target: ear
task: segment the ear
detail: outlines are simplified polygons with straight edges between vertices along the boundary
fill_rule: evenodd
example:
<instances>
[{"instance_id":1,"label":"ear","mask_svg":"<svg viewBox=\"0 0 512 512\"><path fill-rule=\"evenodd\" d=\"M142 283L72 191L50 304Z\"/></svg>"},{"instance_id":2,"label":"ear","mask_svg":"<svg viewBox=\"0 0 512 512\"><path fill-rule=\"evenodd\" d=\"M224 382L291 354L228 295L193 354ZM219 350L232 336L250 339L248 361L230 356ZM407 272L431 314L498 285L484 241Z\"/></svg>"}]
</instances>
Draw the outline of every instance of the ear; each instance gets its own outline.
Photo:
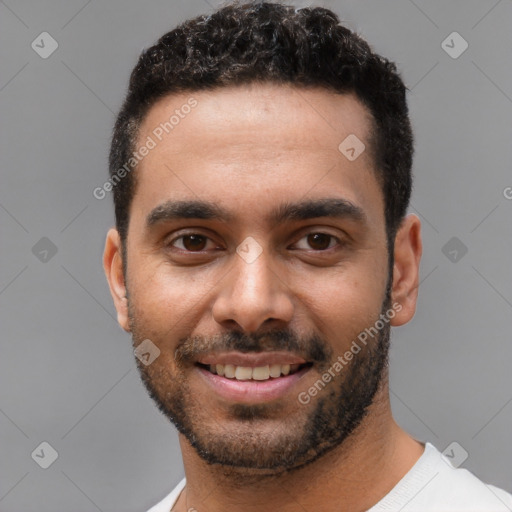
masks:
<instances>
[{"instance_id":1,"label":"ear","mask_svg":"<svg viewBox=\"0 0 512 512\"><path fill-rule=\"evenodd\" d=\"M126 331L130 333L128 314L128 304L126 294L126 289L123 272L122 249L122 243L118 231L113 228L108 231L106 239L103 257L103 266L117 313L118 324Z\"/></svg>"},{"instance_id":2,"label":"ear","mask_svg":"<svg viewBox=\"0 0 512 512\"><path fill-rule=\"evenodd\" d=\"M396 303L400 304L401 308L396 307L396 315L391 321L391 325L396 326L403 325L411 320L415 312L418 293L419 279L419 268L422 251L422 245L420 229L421 225L419 218L415 214L411 214L405 217L397 232L395 239L394 250L393 282L391 295L393 304Z\"/></svg>"}]
</instances>

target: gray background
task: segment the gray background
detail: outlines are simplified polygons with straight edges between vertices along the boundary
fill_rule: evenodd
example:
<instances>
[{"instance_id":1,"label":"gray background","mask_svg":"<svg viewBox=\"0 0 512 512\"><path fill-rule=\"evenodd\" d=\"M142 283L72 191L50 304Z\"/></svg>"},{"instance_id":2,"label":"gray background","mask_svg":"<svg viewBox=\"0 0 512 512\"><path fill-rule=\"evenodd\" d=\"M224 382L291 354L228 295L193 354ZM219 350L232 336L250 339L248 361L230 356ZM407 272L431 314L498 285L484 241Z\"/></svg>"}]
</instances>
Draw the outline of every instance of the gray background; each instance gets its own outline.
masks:
<instances>
[{"instance_id":1,"label":"gray background","mask_svg":"<svg viewBox=\"0 0 512 512\"><path fill-rule=\"evenodd\" d=\"M184 474L175 430L148 398L138 377L129 336L118 327L101 265L104 237L114 218L110 197L100 202L91 193L107 178L107 156L111 129L125 92L129 74L141 50L185 18L211 10L219 4L212 0L176 1L7 0L0 3L0 65L1 167L0 212L2 251L0 270L1 345L0 368L0 509L4 512L141 511L165 496ZM394 330L391 358L392 407L399 423L420 440L429 440L442 451L456 440L455 457L469 456L462 465L486 481L512 491L512 346L510 339L512 296L512 201L511 144L512 84L512 4L511 0L393 1L374 0L317 2L335 10L351 29L356 29L381 53L396 61L410 90L409 103L416 136L415 185L411 209L421 217L424 246L418 311L411 324ZM48 31L60 46L45 60L30 47L42 31ZM455 60L440 45L455 30L470 44L467 50ZM30 456L44 440L58 452L58 459L46 470L35 463L50 455ZM460 42L448 43L458 51Z\"/></svg>"}]
</instances>

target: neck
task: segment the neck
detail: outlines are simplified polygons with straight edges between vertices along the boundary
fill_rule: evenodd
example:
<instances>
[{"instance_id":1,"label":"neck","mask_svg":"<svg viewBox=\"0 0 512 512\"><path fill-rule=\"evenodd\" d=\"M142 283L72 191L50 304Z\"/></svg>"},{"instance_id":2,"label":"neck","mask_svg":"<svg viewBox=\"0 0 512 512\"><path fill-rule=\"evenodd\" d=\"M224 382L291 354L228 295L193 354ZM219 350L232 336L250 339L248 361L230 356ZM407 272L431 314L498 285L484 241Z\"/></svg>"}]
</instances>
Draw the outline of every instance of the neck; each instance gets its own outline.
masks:
<instances>
[{"instance_id":1,"label":"neck","mask_svg":"<svg viewBox=\"0 0 512 512\"><path fill-rule=\"evenodd\" d=\"M240 478L232 479L217 466L209 466L200 458L184 436L179 434L187 484L173 510L177 512L206 509L210 512L220 512L228 509L232 512L255 512L279 510L283 512L292 512L299 508L321 512L339 511L342 503L344 510L361 511L368 510L387 494L411 468L422 454L425 447L401 429L392 418L387 380L383 378L383 384L362 423L343 443L314 462L292 472L280 475L275 478L259 479L249 478L240 486Z\"/></svg>"}]
</instances>

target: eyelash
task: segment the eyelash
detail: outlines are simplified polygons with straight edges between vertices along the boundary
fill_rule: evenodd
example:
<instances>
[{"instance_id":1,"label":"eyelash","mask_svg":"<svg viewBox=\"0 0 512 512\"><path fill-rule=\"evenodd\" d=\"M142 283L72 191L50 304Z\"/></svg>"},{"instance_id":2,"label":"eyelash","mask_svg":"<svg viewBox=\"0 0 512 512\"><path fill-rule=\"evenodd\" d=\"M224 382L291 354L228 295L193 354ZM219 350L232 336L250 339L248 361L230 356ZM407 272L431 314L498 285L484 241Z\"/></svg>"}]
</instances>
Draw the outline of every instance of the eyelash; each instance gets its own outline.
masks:
<instances>
[{"instance_id":1,"label":"eyelash","mask_svg":"<svg viewBox=\"0 0 512 512\"><path fill-rule=\"evenodd\" d=\"M208 240L208 241L212 241L212 239L206 235L200 233L194 232L182 234L172 239L167 245L176 249L183 253L196 254L204 254L205 250L195 251L188 250L185 248L177 248L173 245L176 241L181 240L187 237L192 236L198 236ZM297 245L299 241L305 239L311 235L323 235L328 236L331 240L337 242L332 247L330 242L328 249L319 250L311 249L308 249L312 251L320 253L329 251L337 246L342 246L343 244L341 239L331 234L319 231L312 231L304 235L296 242L292 245Z\"/></svg>"},{"instance_id":2,"label":"eyelash","mask_svg":"<svg viewBox=\"0 0 512 512\"><path fill-rule=\"evenodd\" d=\"M174 242L191 236L199 236L206 239L210 241L213 241L208 236L200 234L201 233L187 233L179 236L171 240L168 245L172 247L173 247ZM190 251L184 248L176 248L180 251L183 252L192 253L196 253L200 254L204 252L204 250L200 251Z\"/></svg>"}]
</instances>

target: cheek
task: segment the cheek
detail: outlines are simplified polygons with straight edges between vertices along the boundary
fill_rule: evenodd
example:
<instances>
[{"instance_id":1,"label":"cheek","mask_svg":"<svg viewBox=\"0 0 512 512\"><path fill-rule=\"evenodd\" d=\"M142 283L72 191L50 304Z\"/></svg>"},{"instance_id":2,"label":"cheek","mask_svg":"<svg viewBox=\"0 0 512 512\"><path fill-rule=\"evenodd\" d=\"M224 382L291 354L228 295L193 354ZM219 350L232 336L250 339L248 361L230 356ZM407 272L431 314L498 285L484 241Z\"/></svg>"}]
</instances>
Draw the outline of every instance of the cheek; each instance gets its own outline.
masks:
<instances>
[{"instance_id":1,"label":"cheek","mask_svg":"<svg viewBox=\"0 0 512 512\"><path fill-rule=\"evenodd\" d=\"M199 273L186 269L176 269L165 263L155 263L148 260L136 262L135 257L129 270L129 281L130 303L137 329L137 337L142 339L146 337L154 341L162 350L173 352L178 340L191 334L199 323L210 299L212 283L219 279L214 272L203 272Z\"/></svg>"},{"instance_id":2,"label":"cheek","mask_svg":"<svg viewBox=\"0 0 512 512\"><path fill-rule=\"evenodd\" d=\"M307 290L299 294L301 307L305 309L304 313L314 324L314 328L332 342L333 346L344 347L350 345L351 341L368 326L373 325L380 314L385 292L386 279L382 278L382 269L380 272L367 270L355 273L341 270L320 276L316 279L310 276Z\"/></svg>"},{"instance_id":3,"label":"cheek","mask_svg":"<svg viewBox=\"0 0 512 512\"><path fill-rule=\"evenodd\" d=\"M200 300L201 296L204 296L208 289L206 285L207 280L196 275L188 269L179 269L173 268L167 263L162 261L162 258L146 258L134 259L129 267L129 288L130 294L140 307L145 309L141 313L149 314L155 318L167 319L178 316L184 311L191 311L191 306Z\"/></svg>"}]
</instances>

